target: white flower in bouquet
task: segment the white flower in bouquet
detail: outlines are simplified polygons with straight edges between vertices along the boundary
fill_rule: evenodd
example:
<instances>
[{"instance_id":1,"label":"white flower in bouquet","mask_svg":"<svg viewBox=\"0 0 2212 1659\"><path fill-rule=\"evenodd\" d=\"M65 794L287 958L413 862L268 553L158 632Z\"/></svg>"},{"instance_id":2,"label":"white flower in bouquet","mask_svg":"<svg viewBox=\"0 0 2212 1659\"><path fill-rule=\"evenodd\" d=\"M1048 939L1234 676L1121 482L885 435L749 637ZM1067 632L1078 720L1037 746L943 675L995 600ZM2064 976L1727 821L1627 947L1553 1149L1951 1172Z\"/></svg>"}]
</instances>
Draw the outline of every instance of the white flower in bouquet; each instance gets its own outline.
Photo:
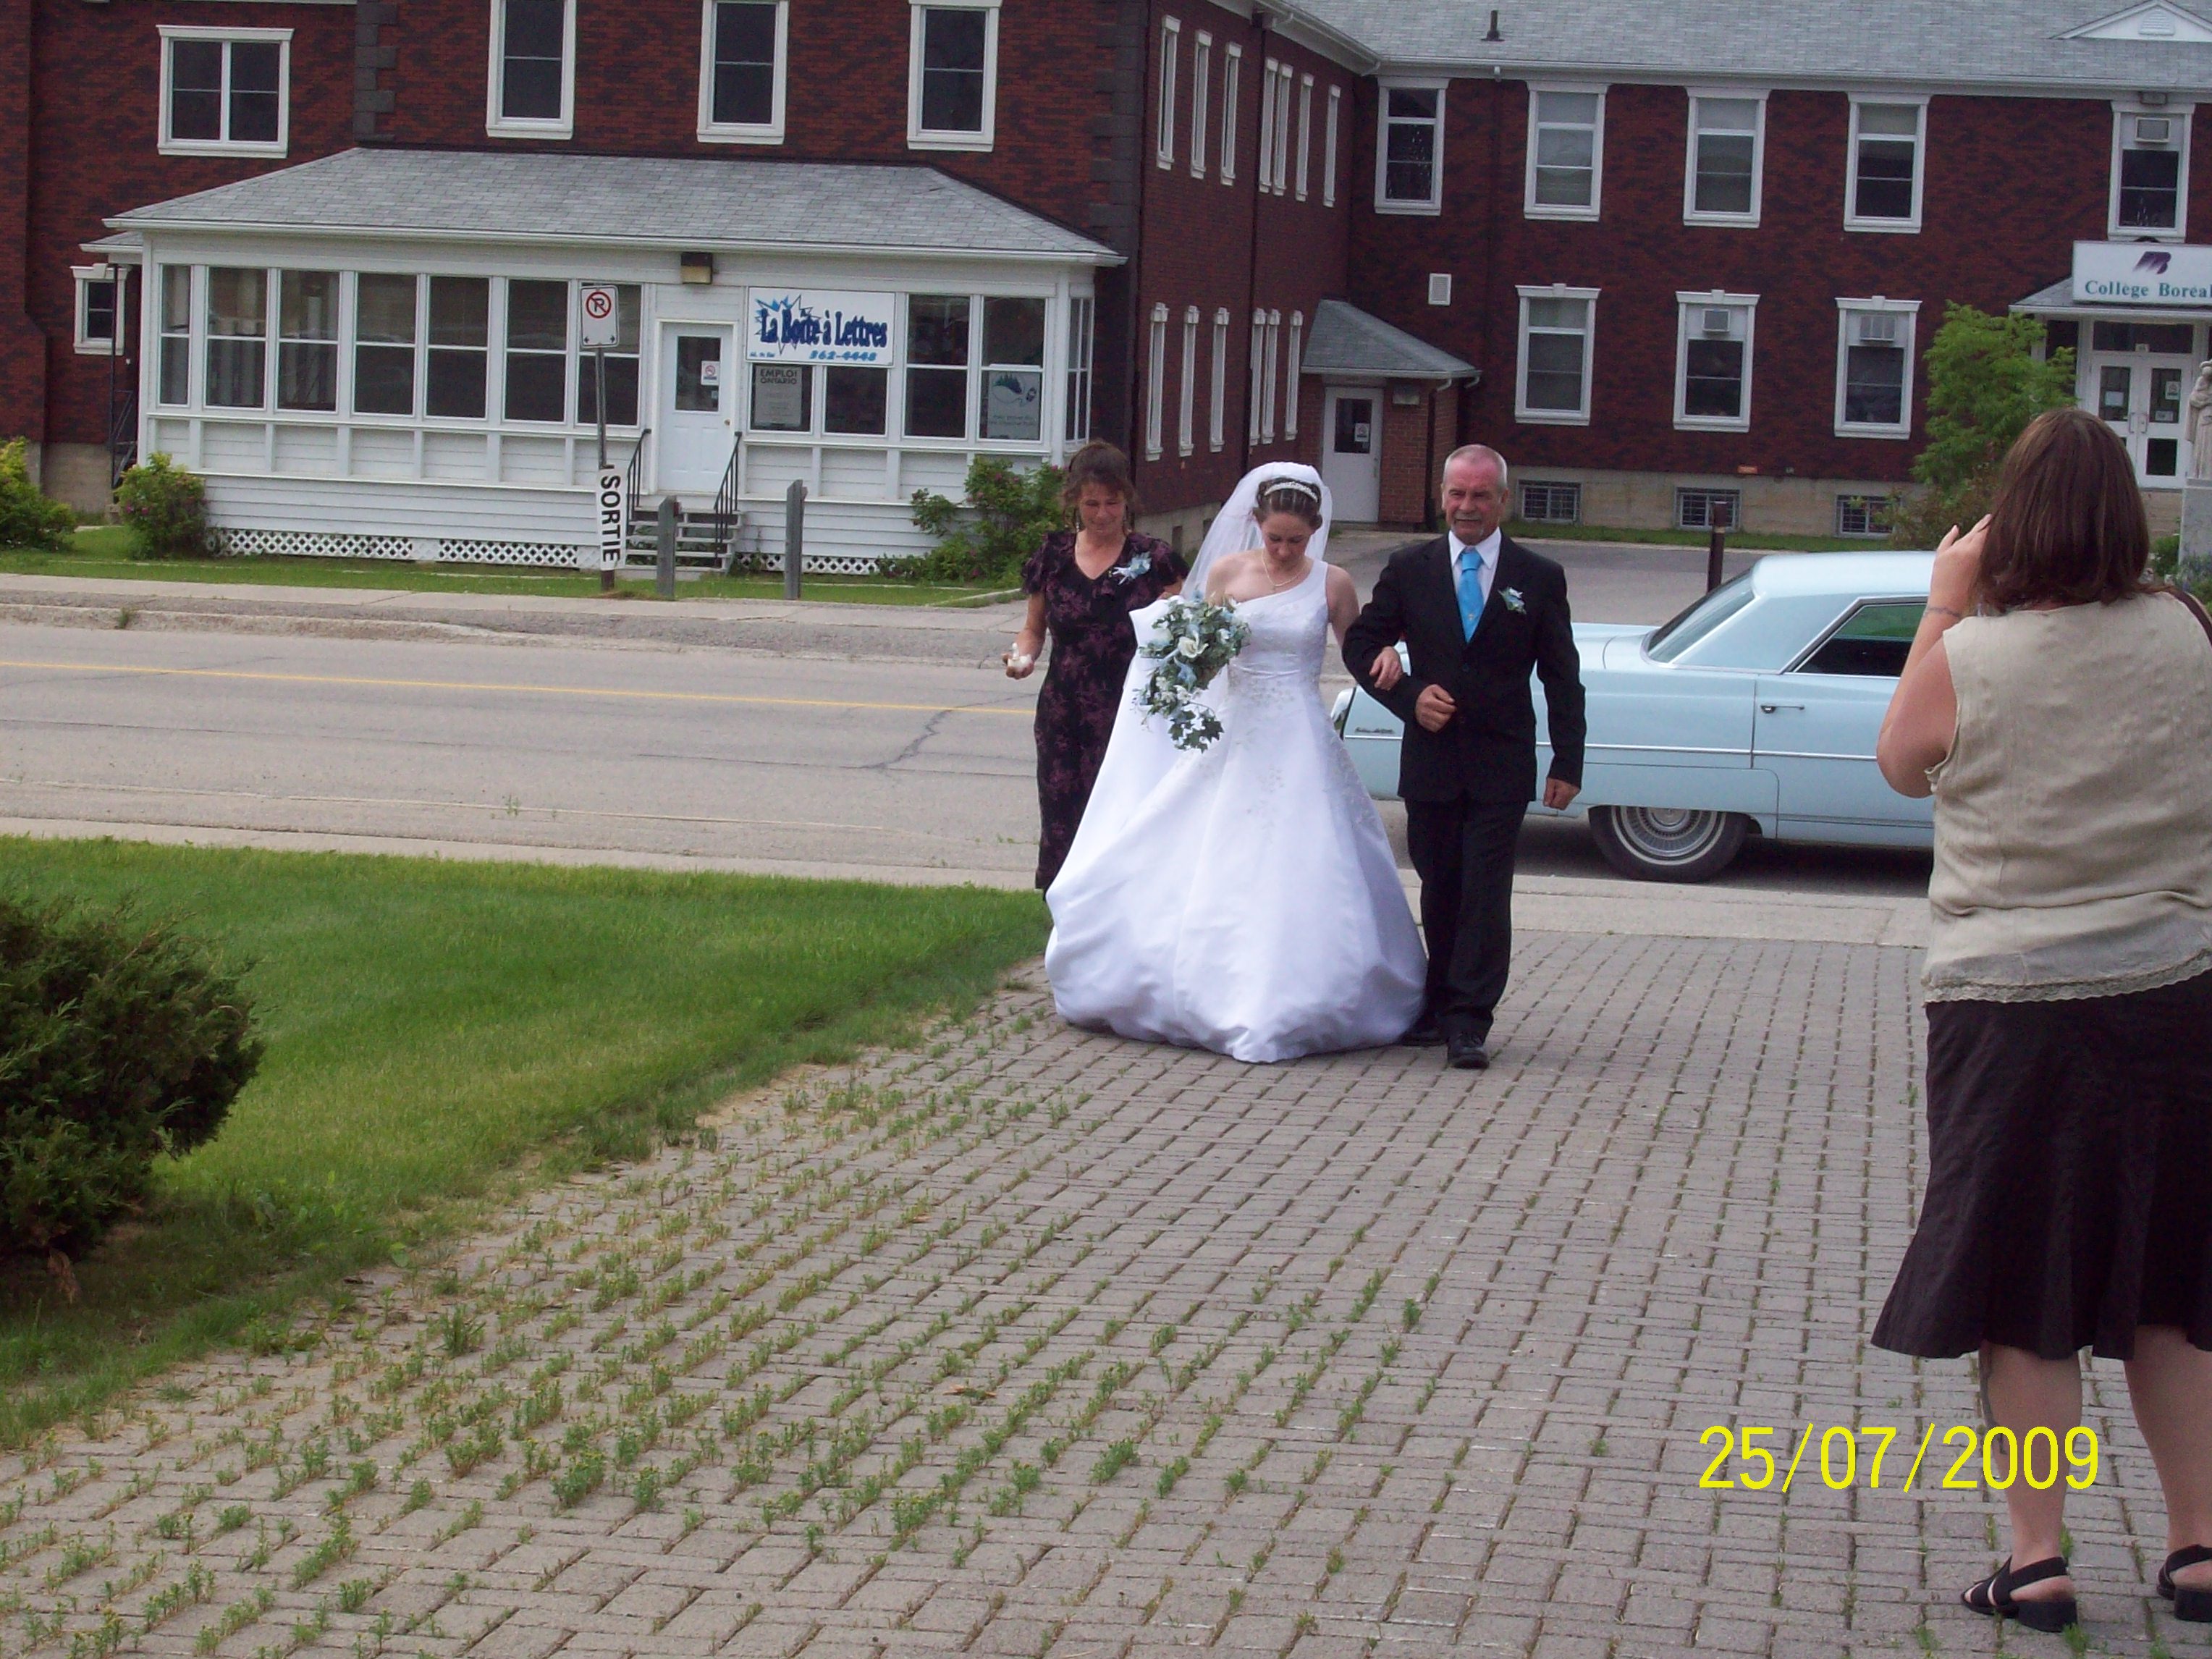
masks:
<instances>
[{"instance_id":1,"label":"white flower in bouquet","mask_svg":"<svg viewBox=\"0 0 2212 1659\"><path fill-rule=\"evenodd\" d=\"M1249 626L1237 616L1233 604L1217 605L1181 598L1170 602L1139 651L1157 665L1139 685L1133 701L1142 713L1166 716L1170 740L1178 749L1203 750L1221 735L1222 726L1214 714L1198 701L1199 696L1241 650L1249 638Z\"/></svg>"}]
</instances>

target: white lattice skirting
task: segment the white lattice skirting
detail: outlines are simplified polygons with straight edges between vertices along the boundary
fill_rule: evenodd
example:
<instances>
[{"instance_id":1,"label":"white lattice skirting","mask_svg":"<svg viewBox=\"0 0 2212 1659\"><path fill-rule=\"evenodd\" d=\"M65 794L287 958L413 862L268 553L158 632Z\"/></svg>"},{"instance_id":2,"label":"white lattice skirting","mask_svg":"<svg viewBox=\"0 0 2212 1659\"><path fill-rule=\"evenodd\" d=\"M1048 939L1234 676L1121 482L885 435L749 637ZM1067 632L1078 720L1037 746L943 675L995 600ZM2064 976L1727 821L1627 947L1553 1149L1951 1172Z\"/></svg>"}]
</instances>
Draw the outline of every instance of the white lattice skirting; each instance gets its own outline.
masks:
<instances>
[{"instance_id":1,"label":"white lattice skirting","mask_svg":"<svg viewBox=\"0 0 2212 1659\"><path fill-rule=\"evenodd\" d=\"M214 532L224 553L243 556L301 556L543 567L575 569L585 550L573 545L541 543L429 539L396 536L230 528Z\"/></svg>"}]
</instances>

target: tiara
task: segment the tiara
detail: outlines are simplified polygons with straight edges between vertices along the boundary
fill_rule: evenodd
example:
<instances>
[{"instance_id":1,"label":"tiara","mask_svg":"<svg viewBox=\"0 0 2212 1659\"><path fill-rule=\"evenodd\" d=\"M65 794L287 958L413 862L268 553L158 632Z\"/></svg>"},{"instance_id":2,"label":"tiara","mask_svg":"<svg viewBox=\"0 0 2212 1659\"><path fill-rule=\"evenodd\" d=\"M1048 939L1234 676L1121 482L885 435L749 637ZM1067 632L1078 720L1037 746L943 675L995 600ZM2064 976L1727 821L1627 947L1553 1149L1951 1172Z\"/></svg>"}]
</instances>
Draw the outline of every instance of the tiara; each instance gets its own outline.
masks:
<instances>
[{"instance_id":1,"label":"tiara","mask_svg":"<svg viewBox=\"0 0 2212 1659\"><path fill-rule=\"evenodd\" d=\"M1289 491L1310 497L1318 505L1322 499L1320 489L1304 480L1287 476L1282 476L1265 481L1259 487L1257 493L1262 498L1279 492Z\"/></svg>"}]
</instances>

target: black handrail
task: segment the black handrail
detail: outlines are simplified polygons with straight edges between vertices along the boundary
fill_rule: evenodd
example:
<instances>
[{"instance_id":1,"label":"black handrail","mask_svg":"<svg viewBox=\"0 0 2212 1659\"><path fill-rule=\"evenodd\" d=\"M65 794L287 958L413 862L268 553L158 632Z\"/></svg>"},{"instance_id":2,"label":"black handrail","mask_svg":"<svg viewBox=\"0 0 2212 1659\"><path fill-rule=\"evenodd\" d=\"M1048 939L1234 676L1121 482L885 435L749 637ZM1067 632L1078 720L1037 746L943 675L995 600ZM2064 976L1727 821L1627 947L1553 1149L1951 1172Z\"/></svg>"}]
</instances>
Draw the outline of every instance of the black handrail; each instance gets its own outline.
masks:
<instances>
[{"instance_id":1,"label":"black handrail","mask_svg":"<svg viewBox=\"0 0 2212 1659\"><path fill-rule=\"evenodd\" d=\"M638 522L637 509L642 459L646 441L651 434L650 427L641 428L626 470L625 486L625 523L634 527ZM627 565L629 549L625 547L621 561Z\"/></svg>"},{"instance_id":2,"label":"black handrail","mask_svg":"<svg viewBox=\"0 0 2212 1659\"><path fill-rule=\"evenodd\" d=\"M729 574L736 566L739 464L742 453L742 439L733 445L732 453L714 502L714 517L716 541L721 550L719 564L720 574Z\"/></svg>"},{"instance_id":3,"label":"black handrail","mask_svg":"<svg viewBox=\"0 0 2212 1659\"><path fill-rule=\"evenodd\" d=\"M123 473L137 462L137 392L133 386L118 392L108 437L111 462L111 490L118 483Z\"/></svg>"}]
</instances>

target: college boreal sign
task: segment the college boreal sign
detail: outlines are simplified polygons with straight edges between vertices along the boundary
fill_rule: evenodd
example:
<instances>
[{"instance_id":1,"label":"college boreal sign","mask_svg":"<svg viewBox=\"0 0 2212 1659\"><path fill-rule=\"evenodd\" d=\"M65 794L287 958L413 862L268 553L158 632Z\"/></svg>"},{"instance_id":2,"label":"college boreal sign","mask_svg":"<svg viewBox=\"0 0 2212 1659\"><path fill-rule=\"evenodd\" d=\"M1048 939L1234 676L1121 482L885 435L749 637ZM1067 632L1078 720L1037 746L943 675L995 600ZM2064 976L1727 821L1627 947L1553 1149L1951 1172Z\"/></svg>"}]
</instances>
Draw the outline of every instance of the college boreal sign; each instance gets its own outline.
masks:
<instances>
[{"instance_id":1,"label":"college boreal sign","mask_svg":"<svg viewBox=\"0 0 2212 1659\"><path fill-rule=\"evenodd\" d=\"M761 362L830 362L886 366L892 362L896 296L890 294L753 290L750 313L748 358Z\"/></svg>"},{"instance_id":2,"label":"college boreal sign","mask_svg":"<svg viewBox=\"0 0 2212 1659\"><path fill-rule=\"evenodd\" d=\"M2212 245L2078 242L2074 245L2073 295L2076 302L2142 306L2212 307Z\"/></svg>"}]
</instances>

